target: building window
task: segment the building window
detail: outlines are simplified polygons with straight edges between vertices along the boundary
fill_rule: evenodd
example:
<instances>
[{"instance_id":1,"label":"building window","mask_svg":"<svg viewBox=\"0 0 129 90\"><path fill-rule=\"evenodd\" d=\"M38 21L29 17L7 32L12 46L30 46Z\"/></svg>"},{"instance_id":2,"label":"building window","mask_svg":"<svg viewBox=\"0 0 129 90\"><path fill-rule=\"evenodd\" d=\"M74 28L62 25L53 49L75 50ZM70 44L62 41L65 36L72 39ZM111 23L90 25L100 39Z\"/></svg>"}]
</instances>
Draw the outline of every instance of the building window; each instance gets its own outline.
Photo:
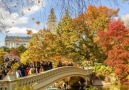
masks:
<instances>
[{"instance_id":1,"label":"building window","mask_svg":"<svg viewBox=\"0 0 129 90\"><path fill-rule=\"evenodd\" d=\"M14 48L14 44L13 42L13 46Z\"/></svg>"}]
</instances>

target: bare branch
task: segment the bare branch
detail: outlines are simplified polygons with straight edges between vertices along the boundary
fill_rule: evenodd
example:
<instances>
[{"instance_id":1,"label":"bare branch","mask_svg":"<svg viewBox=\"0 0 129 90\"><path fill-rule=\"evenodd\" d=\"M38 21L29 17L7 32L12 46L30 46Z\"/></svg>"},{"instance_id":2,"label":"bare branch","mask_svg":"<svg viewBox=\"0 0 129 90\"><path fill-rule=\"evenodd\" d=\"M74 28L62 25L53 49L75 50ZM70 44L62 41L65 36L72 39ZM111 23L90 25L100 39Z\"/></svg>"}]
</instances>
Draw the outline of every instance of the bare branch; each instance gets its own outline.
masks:
<instances>
[{"instance_id":1,"label":"bare branch","mask_svg":"<svg viewBox=\"0 0 129 90\"><path fill-rule=\"evenodd\" d=\"M11 12L11 11L7 4L8 3L3 0L2 1L4 5L5 5L9 12L10 14Z\"/></svg>"}]
</instances>

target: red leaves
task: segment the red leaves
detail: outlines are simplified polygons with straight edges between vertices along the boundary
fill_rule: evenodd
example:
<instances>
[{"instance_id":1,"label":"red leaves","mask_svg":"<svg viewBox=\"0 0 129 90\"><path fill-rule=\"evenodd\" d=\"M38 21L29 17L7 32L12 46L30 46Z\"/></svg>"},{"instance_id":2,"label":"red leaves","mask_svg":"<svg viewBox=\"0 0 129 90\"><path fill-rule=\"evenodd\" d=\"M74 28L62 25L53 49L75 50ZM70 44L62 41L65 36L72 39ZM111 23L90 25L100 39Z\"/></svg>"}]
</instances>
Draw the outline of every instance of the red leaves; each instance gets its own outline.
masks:
<instances>
[{"instance_id":1,"label":"red leaves","mask_svg":"<svg viewBox=\"0 0 129 90\"><path fill-rule=\"evenodd\" d=\"M129 49L128 51L129 45L129 38L128 33L129 35L129 29L127 29L124 25L122 21L118 20L111 20L109 24L108 25L108 30L106 32L102 31L99 31L98 34L100 38L100 41L99 42L101 46L102 46L105 52L107 52L108 57L107 58L105 61L106 64L114 69L115 74L120 78L127 76L129 72L129 64L128 66L129 60Z\"/></svg>"},{"instance_id":2,"label":"red leaves","mask_svg":"<svg viewBox=\"0 0 129 90\"><path fill-rule=\"evenodd\" d=\"M124 64L117 64L115 70L114 71L116 74L117 75L121 78L124 76L127 76L129 71L129 66Z\"/></svg>"},{"instance_id":3,"label":"red leaves","mask_svg":"<svg viewBox=\"0 0 129 90\"><path fill-rule=\"evenodd\" d=\"M124 26L123 22L119 20L113 20L115 19L111 20L109 24L108 25L109 30L114 31L114 30L119 31L117 30L121 31L124 31L126 27Z\"/></svg>"},{"instance_id":4,"label":"red leaves","mask_svg":"<svg viewBox=\"0 0 129 90\"><path fill-rule=\"evenodd\" d=\"M113 49L114 45L118 45L120 48L120 46L123 47L127 46L128 43L129 45L129 39L128 35L129 33L129 29L127 29L124 25L122 21L118 20L111 20L109 24L108 25L108 29L105 33L105 31L98 31L98 34L100 38L100 44L103 48L104 47L105 50L103 50L107 52L112 49Z\"/></svg>"},{"instance_id":5,"label":"red leaves","mask_svg":"<svg viewBox=\"0 0 129 90\"><path fill-rule=\"evenodd\" d=\"M110 35L117 36L117 37L125 35L128 31L129 32L124 25L122 21L118 20L111 20L109 24L108 25L108 34Z\"/></svg>"},{"instance_id":6,"label":"red leaves","mask_svg":"<svg viewBox=\"0 0 129 90\"><path fill-rule=\"evenodd\" d=\"M20 56L20 54L18 50L14 49L10 51L10 54L17 56Z\"/></svg>"},{"instance_id":7,"label":"red leaves","mask_svg":"<svg viewBox=\"0 0 129 90\"><path fill-rule=\"evenodd\" d=\"M113 71L118 75L121 75L122 73L122 68L117 68Z\"/></svg>"}]
</instances>

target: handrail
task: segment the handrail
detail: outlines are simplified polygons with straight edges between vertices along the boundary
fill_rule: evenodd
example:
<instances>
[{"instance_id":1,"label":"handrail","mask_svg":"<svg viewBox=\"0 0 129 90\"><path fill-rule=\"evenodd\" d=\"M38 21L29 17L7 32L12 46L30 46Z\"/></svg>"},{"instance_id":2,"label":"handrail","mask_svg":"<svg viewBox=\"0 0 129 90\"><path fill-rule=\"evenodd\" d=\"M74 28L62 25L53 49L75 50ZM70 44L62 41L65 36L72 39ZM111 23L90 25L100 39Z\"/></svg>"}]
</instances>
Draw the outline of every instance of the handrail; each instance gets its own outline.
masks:
<instances>
[{"instance_id":1,"label":"handrail","mask_svg":"<svg viewBox=\"0 0 129 90\"><path fill-rule=\"evenodd\" d=\"M45 90L46 86L47 87L56 81L64 78L70 76L80 76L82 77L88 75L92 73L91 69L86 69L86 70L79 68L71 66L67 66L63 67L55 68L54 69L43 72L29 76L19 78L17 79L13 77L15 77L14 75L8 74L6 78L7 78L7 80L0 80L0 90L14 90L15 87L17 83L21 85L20 86L28 85L32 85L34 86L34 90L37 90L41 88L45 88L42 90ZM9 79L9 78L13 78L15 79Z\"/></svg>"}]
</instances>

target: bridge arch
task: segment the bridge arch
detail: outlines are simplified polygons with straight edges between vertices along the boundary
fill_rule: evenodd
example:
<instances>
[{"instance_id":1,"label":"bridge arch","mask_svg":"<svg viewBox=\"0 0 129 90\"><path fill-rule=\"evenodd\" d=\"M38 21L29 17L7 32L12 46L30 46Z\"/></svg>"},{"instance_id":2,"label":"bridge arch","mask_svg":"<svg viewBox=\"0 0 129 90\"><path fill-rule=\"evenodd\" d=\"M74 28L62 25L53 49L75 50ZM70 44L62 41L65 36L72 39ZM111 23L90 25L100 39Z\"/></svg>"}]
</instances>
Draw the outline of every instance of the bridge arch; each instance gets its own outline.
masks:
<instances>
[{"instance_id":1,"label":"bridge arch","mask_svg":"<svg viewBox=\"0 0 129 90\"><path fill-rule=\"evenodd\" d=\"M44 90L49 86L51 85L56 81L66 78L66 77L79 76L84 78L85 77L88 75L92 74L92 73L91 69L86 69L86 70L79 68L71 66L65 66L67 67L54 68L54 69L39 73L39 74L32 75L30 76L24 77L17 79L15 79L13 75L10 74L9 76L8 74L5 80L1 80L0 83L0 89L2 86L2 88L6 88L6 90L14 90L15 87L18 82L21 85L19 86L28 85L32 85L34 88L34 90L38 90L42 88L42 90ZM1 89L3 90L5 89Z\"/></svg>"},{"instance_id":2,"label":"bridge arch","mask_svg":"<svg viewBox=\"0 0 129 90\"><path fill-rule=\"evenodd\" d=\"M92 74L91 69L87 69L85 70L80 68L74 67L60 67L62 68L57 68L53 70L47 71L53 73L52 76L51 75L48 79L48 82L47 80L39 84L37 84L37 87L36 85L35 90L40 90L41 87L43 89L41 90L45 90L48 86L50 86L55 82L59 81L66 78L66 77L70 77L77 76L81 77L85 79L87 76L88 75ZM55 75L53 74L56 73Z\"/></svg>"}]
</instances>

